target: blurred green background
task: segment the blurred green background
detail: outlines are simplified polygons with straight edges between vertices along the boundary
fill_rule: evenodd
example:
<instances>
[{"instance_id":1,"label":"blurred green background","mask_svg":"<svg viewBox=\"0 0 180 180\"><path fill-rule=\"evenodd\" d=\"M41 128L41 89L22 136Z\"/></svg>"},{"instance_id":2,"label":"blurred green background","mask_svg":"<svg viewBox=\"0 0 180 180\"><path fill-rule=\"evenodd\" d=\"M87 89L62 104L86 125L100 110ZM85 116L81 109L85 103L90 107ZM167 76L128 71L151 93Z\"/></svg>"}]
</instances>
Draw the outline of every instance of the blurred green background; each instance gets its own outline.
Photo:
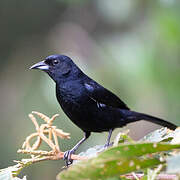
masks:
<instances>
[{"instance_id":1,"label":"blurred green background","mask_svg":"<svg viewBox=\"0 0 180 180\"><path fill-rule=\"evenodd\" d=\"M179 109L180 101L180 0L159 0L155 1L133 0L38 0L0 0L0 71L0 121L0 169L14 164L12 160L21 158L25 156L16 154L17 149L20 147L26 136L35 131L33 124L28 118L28 114L33 110L42 112L50 116L56 113L60 113L60 117L55 121L55 125L67 132L70 132L72 137L70 140L64 140L60 141L62 150L70 149L74 145L81 139L83 135L82 131L78 128L64 115L57 102L55 96L54 82L45 74L39 71L31 71L27 68L51 54L59 53L69 55L81 68L85 72L100 83L121 97L133 110L151 114L166 119L179 125L180 113ZM28 180L36 180L41 179L45 180L54 179L63 165L63 161L51 161L36 164L26 169L23 173L27 175ZM136 140L159 126L149 123L139 122L128 126L131 130L131 136ZM108 133L101 134L93 134L81 147L78 152L83 151L92 146L104 143ZM115 135L119 129L113 134Z\"/></svg>"}]
</instances>

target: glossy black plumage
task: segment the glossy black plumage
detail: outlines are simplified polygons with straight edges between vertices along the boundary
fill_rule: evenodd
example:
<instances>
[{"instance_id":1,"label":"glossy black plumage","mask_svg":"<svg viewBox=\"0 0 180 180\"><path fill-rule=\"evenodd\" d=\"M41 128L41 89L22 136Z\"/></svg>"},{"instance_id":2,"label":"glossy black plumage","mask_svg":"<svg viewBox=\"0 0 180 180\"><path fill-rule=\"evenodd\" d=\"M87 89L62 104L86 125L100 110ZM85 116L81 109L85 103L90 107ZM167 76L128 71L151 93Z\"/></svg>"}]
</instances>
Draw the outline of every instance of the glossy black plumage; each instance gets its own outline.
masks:
<instances>
[{"instance_id":1,"label":"glossy black plumage","mask_svg":"<svg viewBox=\"0 0 180 180\"><path fill-rule=\"evenodd\" d=\"M62 55L51 55L43 61L38 63L31 67L31 69L40 69L48 73L51 78L55 81L56 85L56 96L59 103L61 107L68 117L80 128L85 132L85 137L71 150L66 152L65 157L67 165L71 163L70 155L75 152L79 145L83 142L89 137L91 132L98 132L109 131L108 141L106 145L108 146L113 129L124 126L129 123L141 120L145 120L164 126L166 126L171 129L175 129L176 125L158 118L148 115L132 111L127 107L127 105L111 92L103 87L83 73L74 63L69 57Z\"/></svg>"}]
</instances>

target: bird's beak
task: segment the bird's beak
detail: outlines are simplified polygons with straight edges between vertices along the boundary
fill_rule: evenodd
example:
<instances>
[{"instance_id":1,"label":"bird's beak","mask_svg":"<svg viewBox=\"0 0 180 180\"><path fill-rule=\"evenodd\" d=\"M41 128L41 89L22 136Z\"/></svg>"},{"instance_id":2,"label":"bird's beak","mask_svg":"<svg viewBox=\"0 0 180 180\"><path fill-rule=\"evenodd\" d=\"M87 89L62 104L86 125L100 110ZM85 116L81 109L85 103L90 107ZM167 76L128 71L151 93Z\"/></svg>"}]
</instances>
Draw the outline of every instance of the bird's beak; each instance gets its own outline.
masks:
<instances>
[{"instance_id":1,"label":"bird's beak","mask_svg":"<svg viewBox=\"0 0 180 180\"><path fill-rule=\"evenodd\" d=\"M44 61L40 61L42 62L39 62L30 67L29 69L34 69L47 70L49 69L49 67Z\"/></svg>"}]
</instances>

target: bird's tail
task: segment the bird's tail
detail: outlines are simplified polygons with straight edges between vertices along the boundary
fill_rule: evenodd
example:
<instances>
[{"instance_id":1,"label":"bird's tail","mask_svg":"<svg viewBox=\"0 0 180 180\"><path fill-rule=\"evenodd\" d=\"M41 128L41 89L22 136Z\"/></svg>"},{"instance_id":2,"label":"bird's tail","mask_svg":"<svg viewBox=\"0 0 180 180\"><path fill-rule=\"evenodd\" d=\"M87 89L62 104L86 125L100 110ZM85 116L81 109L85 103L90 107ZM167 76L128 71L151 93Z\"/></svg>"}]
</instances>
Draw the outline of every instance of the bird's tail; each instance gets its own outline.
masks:
<instances>
[{"instance_id":1,"label":"bird's tail","mask_svg":"<svg viewBox=\"0 0 180 180\"><path fill-rule=\"evenodd\" d=\"M138 121L140 120L144 120L160 125L168 128L172 130L174 130L178 127L172 123L166 121L162 119L149 115L145 114L132 111L126 110L122 110L124 111L123 113L126 117L126 118L129 123L132 122Z\"/></svg>"}]
</instances>

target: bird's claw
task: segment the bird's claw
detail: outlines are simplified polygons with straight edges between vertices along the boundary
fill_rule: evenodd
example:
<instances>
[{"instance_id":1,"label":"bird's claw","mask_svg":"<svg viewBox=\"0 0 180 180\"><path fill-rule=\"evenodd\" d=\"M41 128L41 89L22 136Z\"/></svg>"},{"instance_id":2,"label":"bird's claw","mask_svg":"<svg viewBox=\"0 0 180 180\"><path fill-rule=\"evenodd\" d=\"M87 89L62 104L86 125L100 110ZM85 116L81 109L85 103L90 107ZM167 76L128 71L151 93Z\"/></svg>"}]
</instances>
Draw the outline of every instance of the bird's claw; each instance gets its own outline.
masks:
<instances>
[{"instance_id":1,"label":"bird's claw","mask_svg":"<svg viewBox=\"0 0 180 180\"><path fill-rule=\"evenodd\" d=\"M104 149L108 149L107 148L112 146L113 145L113 141L112 143L107 143L104 145Z\"/></svg>"},{"instance_id":2,"label":"bird's claw","mask_svg":"<svg viewBox=\"0 0 180 180\"><path fill-rule=\"evenodd\" d=\"M73 163L73 159L72 161L71 156L74 152L73 150L69 150L65 152L64 153L63 161L64 159L66 166L67 167Z\"/></svg>"}]
</instances>

